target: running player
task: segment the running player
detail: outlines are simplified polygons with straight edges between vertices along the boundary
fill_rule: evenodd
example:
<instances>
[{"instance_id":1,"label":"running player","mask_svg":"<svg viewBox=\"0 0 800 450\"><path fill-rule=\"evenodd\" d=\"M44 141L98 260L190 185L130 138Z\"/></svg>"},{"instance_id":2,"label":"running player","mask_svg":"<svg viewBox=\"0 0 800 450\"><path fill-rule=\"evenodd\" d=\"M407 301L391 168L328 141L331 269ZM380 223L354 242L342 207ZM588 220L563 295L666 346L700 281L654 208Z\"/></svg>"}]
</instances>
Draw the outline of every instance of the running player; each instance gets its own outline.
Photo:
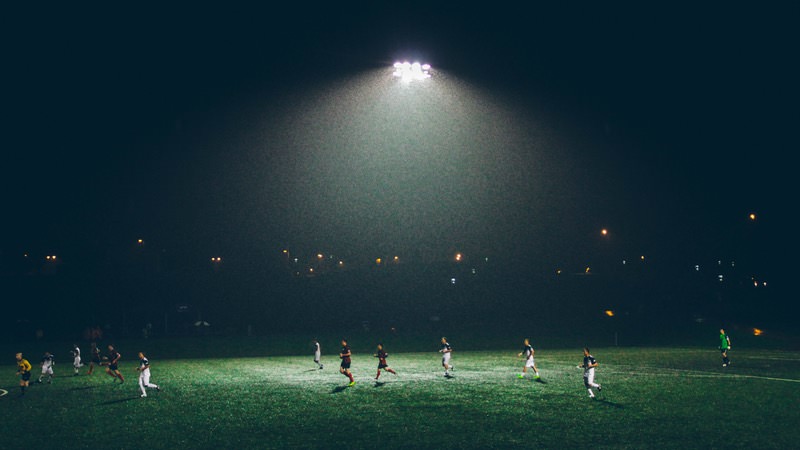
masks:
<instances>
[{"instance_id":1,"label":"running player","mask_svg":"<svg viewBox=\"0 0 800 450\"><path fill-rule=\"evenodd\" d=\"M108 345L108 360L106 369L106 373L116 379L113 381L116 382L117 377L120 381L120 383L124 383L124 378L118 367L119 360L120 360L122 355L115 349L113 345Z\"/></svg>"},{"instance_id":2,"label":"running player","mask_svg":"<svg viewBox=\"0 0 800 450\"><path fill-rule=\"evenodd\" d=\"M377 346L377 353L373 356L379 358L379 362L377 372L375 379L377 381L381 374L381 370L383 369L395 375L398 375L394 370L388 367L386 360L388 355L380 342Z\"/></svg>"},{"instance_id":3,"label":"running player","mask_svg":"<svg viewBox=\"0 0 800 450\"><path fill-rule=\"evenodd\" d=\"M91 359L88 370L87 374L92 375L95 365L99 366L102 365L100 350L96 343L97 342L91 342L90 347Z\"/></svg>"},{"instance_id":4,"label":"running player","mask_svg":"<svg viewBox=\"0 0 800 450\"><path fill-rule=\"evenodd\" d=\"M84 366L81 361L81 352L79 347L77 344L73 344L73 349L72 347L71 353L73 357L74 376L79 376L79 369Z\"/></svg>"},{"instance_id":5,"label":"running player","mask_svg":"<svg viewBox=\"0 0 800 450\"><path fill-rule=\"evenodd\" d=\"M720 329L720 333L719 337L720 341L720 345L719 347L721 351L722 357L722 367L727 367L732 363L728 357L728 351L731 347L731 343L730 339L726 333L724 329Z\"/></svg>"},{"instance_id":6,"label":"running player","mask_svg":"<svg viewBox=\"0 0 800 450\"><path fill-rule=\"evenodd\" d=\"M532 369L534 373L534 379L540 379L538 369L535 364L534 351L533 347L531 346L528 338L525 338L523 350L518 355L518 357L525 356L526 360L525 366L523 368L522 372L518 376L518 378L523 379L527 373L528 368Z\"/></svg>"},{"instance_id":7,"label":"running player","mask_svg":"<svg viewBox=\"0 0 800 450\"><path fill-rule=\"evenodd\" d=\"M318 366L319 369L323 369L323 365L321 362L321 348L320 344L316 338L315 338L312 343L314 347L314 361Z\"/></svg>"},{"instance_id":8,"label":"running player","mask_svg":"<svg viewBox=\"0 0 800 450\"><path fill-rule=\"evenodd\" d=\"M450 371L455 368L449 363L451 358L452 348L448 342L446 337L441 337L441 347L439 351L441 353L443 353L442 360L442 365L445 370L444 377L451 377Z\"/></svg>"},{"instance_id":9,"label":"running player","mask_svg":"<svg viewBox=\"0 0 800 450\"><path fill-rule=\"evenodd\" d=\"M51 384L54 374L53 367L55 363L53 355L49 352L45 352L41 360L41 373L38 379L37 378L37 383L41 384L43 381L43 379L46 375L48 378L48 384Z\"/></svg>"},{"instance_id":10,"label":"running player","mask_svg":"<svg viewBox=\"0 0 800 450\"><path fill-rule=\"evenodd\" d=\"M31 375L32 366L27 360L23 358L22 353L16 353L16 358L18 370L16 374L20 376L20 384L19 384L21 392L20 395L24 397L26 389L29 385L29 382Z\"/></svg>"},{"instance_id":11,"label":"running player","mask_svg":"<svg viewBox=\"0 0 800 450\"><path fill-rule=\"evenodd\" d=\"M157 390L155 391L160 391L160 387L158 385L150 383L150 365L149 361L143 353L144 352L139 352L138 355L140 361L139 366L137 370L139 373L139 383L140 389L142 393L141 396L142 398L147 397L146 388L152 388Z\"/></svg>"},{"instance_id":12,"label":"running player","mask_svg":"<svg viewBox=\"0 0 800 450\"><path fill-rule=\"evenodd\" d=\"M598 365L594 357L591 355L588 346L583 348L584 355L583 364L578 366L578 368L583 368L584 372L583 375L585 387L586 387L590 398L595 398L595 395L591 388L597 388L598 392L602 390L601 384L594 383L595 369Z\"/></svg>"},{"instance_id":13,"label":"running player","mask_svg":"<svg viewBox=\"0 0 800 450\"><path fill-rule=\"evenodd\" d=\"M355 384L354 378L350 370L351 362L351 350L348 344L346 339L342 339L341 343L342 347L341 351L339 355L341 362L340 369L340 373L348 377L350 381L348 386L354 386Z\"/></svg>"}]
</instances>

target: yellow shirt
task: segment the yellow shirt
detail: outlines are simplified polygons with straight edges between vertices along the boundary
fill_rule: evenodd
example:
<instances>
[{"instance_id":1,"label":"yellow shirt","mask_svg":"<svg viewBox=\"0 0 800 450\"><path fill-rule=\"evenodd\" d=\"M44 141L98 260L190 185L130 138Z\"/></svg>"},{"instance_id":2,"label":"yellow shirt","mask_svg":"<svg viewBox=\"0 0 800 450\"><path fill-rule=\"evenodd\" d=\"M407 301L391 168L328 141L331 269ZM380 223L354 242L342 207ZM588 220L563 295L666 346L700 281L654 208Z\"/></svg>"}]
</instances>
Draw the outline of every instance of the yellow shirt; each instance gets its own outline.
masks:
<instances>
[{"instance_id":1,"label":"yellow shirt","mask_svg":"<svg viewBox=\"0 0 800 450\"><path fill-rule=\"evenodd\" d=\"M22 373L30 372L32 368L31 364L25 359L22 359L17 363L18 367L18 371Z\"/></svg>"}]
</instances>

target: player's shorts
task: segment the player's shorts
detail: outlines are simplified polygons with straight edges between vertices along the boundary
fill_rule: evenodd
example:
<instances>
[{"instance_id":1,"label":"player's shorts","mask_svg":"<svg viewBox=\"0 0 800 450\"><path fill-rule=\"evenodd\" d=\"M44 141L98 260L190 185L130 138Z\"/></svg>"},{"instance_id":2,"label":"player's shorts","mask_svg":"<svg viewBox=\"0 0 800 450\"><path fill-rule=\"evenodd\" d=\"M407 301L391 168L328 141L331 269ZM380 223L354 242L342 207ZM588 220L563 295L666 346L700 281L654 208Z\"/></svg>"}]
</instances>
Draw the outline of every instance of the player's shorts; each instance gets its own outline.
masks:
<instances>
[{"instance_id":1,"label":"player's shorts","mask_svg":"<svg viewBox=\"0 0 800 450\"><path fill-rule=\"evenodd\" d=\"M451 358L451 354L449 353L444 353L443 357L442 358L442 364L448 364Z\"/></svg>"},{"instance_id":2,"label":"player's shorts","mask_svg":"<svg viewBox=\"0 0 800 450\"><path fill-rule=\"evenodd\" d=\"M531 358L527 360L526 361L525 367L527 367L534 368L535 364L535 359L533 358Z\"/></svg>"},{"instance_id":3,"label":"player's shorts","mask_svg":"<svg viewBox=\"0 0 800 450\"><path fill-rule=\"evenodd\" d=\"M98 365L102 362L101 361L100 357L92 357L91 362Z\"/></svg>"},{"instance_id":4,"label":"player's shorts","mask_svg":"<svg viewBox=\"0 0 800 450\"><path fill-rule=\"evenodd\" d=\"M52 367L44 367L46 368L42 368L42 375L51 375L54 373Z\"/></svg>"},{"instance_id":5,"label":"player's shorts","mask_svg":"<svg viewBox=\"0 0 800 450\"><path fill-rule=\"evenodd\" d=\"M384 362L380 362L378 366L378 369L384 369L388 367L388 366L389 365Z\"/></svg>"},{"instance_id":6,"label":"player's shorts","mask_svg":"<svg viewBox=\"0 0 800 450\"><path fill-rule=\"evenodd\" d=\"M351 365L351 362L349 361L342 360L340 367L344 369L349 369Z\"/></svg>"},{"instance_id":7,"label":"player's shorts","mask_svg":"<svg viewBox=\"0 0 800 450\"><path fill-rule=\"evenodd\" d=\"M728 350L728 348L720 348L721 353L723 353L723 354L727 352Z\"/></svg>"},{"instance_id":8,"label":"player's shorts","mask_svg":"<svg viewBox=\"0 0 800 450\"><path fill-rule=\"evenodd\" d=\"M31 372L29 371L21 374L21 380L24 381L29 381L31 377Z\"/></svg>"},{"instance_id":9,"label":"player's shorts","mask_svg":"<svg viewBox=\"0 0 800 450\"><path fill-rule=\"evenodd\" d=\"M117 371L118 369L118 364L109 364L108 366L109 370L113 371Z\"/></svg>"}]
</instances>

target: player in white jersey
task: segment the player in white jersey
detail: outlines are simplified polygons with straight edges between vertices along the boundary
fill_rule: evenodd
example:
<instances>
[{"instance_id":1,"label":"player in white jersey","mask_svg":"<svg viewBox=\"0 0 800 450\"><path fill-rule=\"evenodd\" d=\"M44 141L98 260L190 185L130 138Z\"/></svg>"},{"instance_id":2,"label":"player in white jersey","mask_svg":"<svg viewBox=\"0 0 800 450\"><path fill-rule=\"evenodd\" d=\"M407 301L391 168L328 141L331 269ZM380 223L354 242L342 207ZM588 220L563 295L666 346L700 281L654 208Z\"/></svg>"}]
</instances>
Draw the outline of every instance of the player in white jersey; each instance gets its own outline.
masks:
<instances>
[{"instance_id":1,"label":"player in white jersey","mask_svg":"<svg viewBox=\"0 0 800 450\"><path fill-rule=\"evenodd\" d=\"M79 369L84 366L81 361L81 352L79 347L77 344L73 344L73 349L72 347L71 353L74 359L73 360L74 376L79 375Z\"/></svg>"},{"instance_id":2,"label":"player in white jersey","mask_svg":"<svg viewBox=\"0 0 800 450\"><path fill-rule=\"evenodd\" d=\"M600 384L594 383L595 369L599 366L595 359L590 353L588 347L584 347L584 357L583 364L578 366L578 368L583 368L584 372L583 375L585 387L586 387L590 398L596 398L592 388L595 388L599 391L603 390Z\"/></svg>"},{"instance_id":3,"label":"player in white jersey","mask_svg":"<svg viewBox=\"0 0 800 450\"><path fill-rule=\"evenodd\" d=\"M453 370L453 366L450 363L452 349L446 338L447 337L441 337L441 347L439 351L441 353L443 353L442 360L442 365L445 370L444 377L451 377L450 370Z\"/></svg>"},{"instance_id":4,"label":"player in white jersey","mask_svg":"<svg viewBox=\"0 0 800 450\"><path fill-rule=\"evenodd\" d=\"M139 351L138 355L140 362L139 366L136 371L139 371L139 386L142 393L140 397L147 397L146 388L153 388L160 392L160 388L158 385L150 383L150 365L149 361L143 353Z\"/></svg>"},{"instance_id":5,"label":"player in white jersey","mask_svg":"<svg viewBox=\"0 0 800 450\"><path fill-rule=\"evenodd\" d=\"M319 369L323 369L323 365L321 362L321 348L320 344L317 339L314 339L312 345L313 343L314 351L314 361L318 366Z\"/></svg>"},{"instance_id":6,"label":"player in white jersey","mask_svg":"<svg viewBox=\"0 0 800 450\"><path fill-rule=\"evenodd\" d=\"M52 383L52 381L54 374L53 367L55 363L53 355L49 352L45 352L45 353L41 361L41 372L40 376L37 381L37 383L42 383L45 376L49 377L48 378L48 384Z\"/></svg>"},{"instance_id":7,"label":"player in white jersey","mask_svg":"<svg viewBox=\"0 0 800 450\"><path fill-rule=\"evenodd\" d=\"M527 337L524 341L524 346L522 351L518 355L518 357L522 357L524 355L526 359L526 362L521 373L517 377L521 379L524 378L527 373L528 368L532 369L534 373L534 379L540 379L538 369L535 364L535 360L534 355L535 352Z\"/></svg>"}]
</instances>

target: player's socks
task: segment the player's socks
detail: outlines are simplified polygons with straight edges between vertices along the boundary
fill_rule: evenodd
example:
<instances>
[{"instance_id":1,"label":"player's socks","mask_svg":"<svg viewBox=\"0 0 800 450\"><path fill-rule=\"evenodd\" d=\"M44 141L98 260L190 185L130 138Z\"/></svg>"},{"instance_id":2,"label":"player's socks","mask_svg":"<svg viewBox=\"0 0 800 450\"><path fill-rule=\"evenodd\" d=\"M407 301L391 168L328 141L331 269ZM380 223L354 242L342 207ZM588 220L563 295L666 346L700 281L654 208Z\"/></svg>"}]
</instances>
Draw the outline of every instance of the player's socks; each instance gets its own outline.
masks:
<instances>
[{"instance_id":1,"label":"player's socks","mask_svg":"<svg viewBox=\"0 0 800 450\"><path fill-rule=\"evenodd\" d=\"M397 375L396 371L392 370L394 369L387 368L386 370L391 373L395 375Z\"/></svg>"},{"instance_id":2,"label":"player's socks","mask_svg":"<svg viewBox=\"0 0 800 450\"><path fill-rule=\"evenodd\" d=\"M379 380L377 379L379 378L381 373L380 370L379 370L376 375L375 380Z\"/></svg>"}]
</instances>

